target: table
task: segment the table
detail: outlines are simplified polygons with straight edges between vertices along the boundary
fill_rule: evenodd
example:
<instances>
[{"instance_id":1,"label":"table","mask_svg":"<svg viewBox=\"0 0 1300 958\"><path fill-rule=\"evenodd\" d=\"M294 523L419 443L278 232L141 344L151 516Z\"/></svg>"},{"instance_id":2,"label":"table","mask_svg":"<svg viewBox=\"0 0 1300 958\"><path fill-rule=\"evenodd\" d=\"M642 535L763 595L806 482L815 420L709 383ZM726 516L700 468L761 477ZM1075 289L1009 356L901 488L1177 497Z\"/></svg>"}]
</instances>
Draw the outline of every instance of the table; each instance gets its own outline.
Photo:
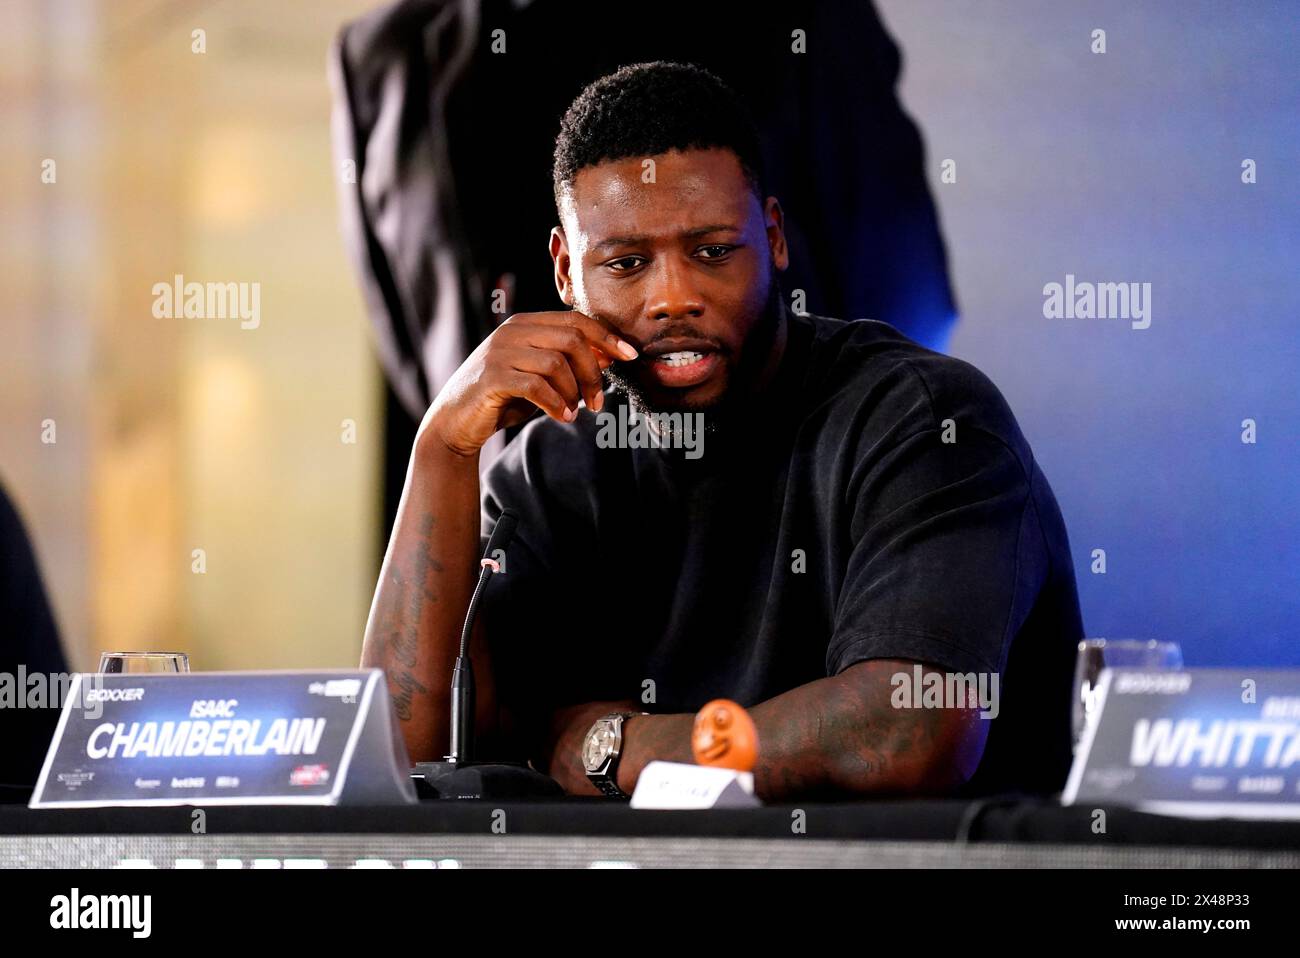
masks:
<instances>
[{"instance_id":1,"label":"table","mask_svg":"<svg viewBox=\"0 0 1300 958\"><path fill-rule=\"evenodd\" d=\"M945 867L1300 868L1300 822L1190 820L1147 814L1119 807L1102 809L1105 832L1096 831L1098 816L1092 807L1062 807L1051 800L1009 796L993 799L813 803L701 811L645 811L600 798L524 803L427 801L410 807L188 807L34 810L16 804L0 805L0 867L257 867L286 868L353 867L435 868L440 867Z\"/></svg>"}]
</instances>

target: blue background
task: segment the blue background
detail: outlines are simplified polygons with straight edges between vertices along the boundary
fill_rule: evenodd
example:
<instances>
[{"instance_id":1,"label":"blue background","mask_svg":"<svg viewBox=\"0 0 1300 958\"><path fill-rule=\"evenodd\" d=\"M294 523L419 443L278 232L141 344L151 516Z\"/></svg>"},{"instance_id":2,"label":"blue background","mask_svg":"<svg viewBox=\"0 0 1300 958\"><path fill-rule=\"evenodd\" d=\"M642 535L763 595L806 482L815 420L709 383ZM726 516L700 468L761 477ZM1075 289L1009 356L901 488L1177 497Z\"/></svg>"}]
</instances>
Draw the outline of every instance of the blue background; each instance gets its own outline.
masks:
<instances>
[{"instance_id":1,"label":"blue background","mask_svg":"<svg viewBox=\"0 0 1300 958\"><path fill-rule=\"evenodd\" d=\"M927 172L944 231L960 316L943 348L983 368L1007 395L1056 493L1068 524L1088 636L1177 640L1189 665L1300 665L1300 445L1297 441L1300 277L1297 225L1300 142L1300 3L1065 3L879 2L882 19L903 52L902 102L926 138ZM1044 284L1063 283L1068 272L1079 281L1152 283L1152 325L1140 331L1121 321L1044 319ZM950 157L957 162L957 183L940 183L940 163ZM1107 53L1091 53L1091 31L1106 29ZM1107 574L1091 573L1091 551L1106 550ZM1257 183L1240 182L1244 158L1257 161ZM1240 441L1245 418L1257 421L1257 444Z\"/></svg>"}]
</instances>

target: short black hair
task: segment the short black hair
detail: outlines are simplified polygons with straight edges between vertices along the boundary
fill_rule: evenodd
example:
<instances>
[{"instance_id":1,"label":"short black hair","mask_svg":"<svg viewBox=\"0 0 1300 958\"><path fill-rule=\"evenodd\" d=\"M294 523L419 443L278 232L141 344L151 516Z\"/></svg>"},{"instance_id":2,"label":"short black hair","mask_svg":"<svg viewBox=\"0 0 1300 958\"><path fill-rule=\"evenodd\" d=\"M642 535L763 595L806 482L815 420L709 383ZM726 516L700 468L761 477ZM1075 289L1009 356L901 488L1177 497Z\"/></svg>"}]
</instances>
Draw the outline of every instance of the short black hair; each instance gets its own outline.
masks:
<instances>
[{"instance_id":1,"label":"short black hair","mask_svg":"<svg viewBox=\"0 0 1300 958\"><path fill-rule=\"evenodd\" d=\"M658 155L673 150L724 148L734 152L757 198L764 200L764 176L759 135L741 98L716 75L696 65L665 61L630 64L589 84L579 95L564 114L554 152L553 187L558 211L563 192L570 187L579 171L605 161Z\"/></svg>"}]
</instances>

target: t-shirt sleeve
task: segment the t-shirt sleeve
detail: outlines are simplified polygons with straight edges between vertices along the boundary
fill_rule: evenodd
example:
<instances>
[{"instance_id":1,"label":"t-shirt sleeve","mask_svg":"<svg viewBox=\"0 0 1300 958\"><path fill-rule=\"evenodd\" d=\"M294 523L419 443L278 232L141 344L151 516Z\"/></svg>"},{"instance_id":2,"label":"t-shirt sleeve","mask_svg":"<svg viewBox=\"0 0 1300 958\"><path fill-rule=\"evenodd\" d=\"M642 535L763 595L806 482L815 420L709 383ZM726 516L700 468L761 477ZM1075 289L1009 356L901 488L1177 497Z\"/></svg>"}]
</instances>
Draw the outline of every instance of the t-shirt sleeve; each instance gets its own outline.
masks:
<instances>
[{"instance_id":1,"label":"t-shirt sleeve","mask_svg":"<svg viewBox=\"0 0 1300 958\"><path fill-rule=\"evenodd\" d=\"M963 430L959 422L955 437L939 427L917 431L881 454L864 458L849 486L847 509L850 541L846 572L835 609L834 627L825 658L828 676L862 660L883 658L913 659L956 672L1002 672L1011 638L1019 628L1045 571L1043 553L1032 546L1037 533L1030 499L1031 482L1019 457L1000 437L973 426Z\"/></svg>"}]
</instances>

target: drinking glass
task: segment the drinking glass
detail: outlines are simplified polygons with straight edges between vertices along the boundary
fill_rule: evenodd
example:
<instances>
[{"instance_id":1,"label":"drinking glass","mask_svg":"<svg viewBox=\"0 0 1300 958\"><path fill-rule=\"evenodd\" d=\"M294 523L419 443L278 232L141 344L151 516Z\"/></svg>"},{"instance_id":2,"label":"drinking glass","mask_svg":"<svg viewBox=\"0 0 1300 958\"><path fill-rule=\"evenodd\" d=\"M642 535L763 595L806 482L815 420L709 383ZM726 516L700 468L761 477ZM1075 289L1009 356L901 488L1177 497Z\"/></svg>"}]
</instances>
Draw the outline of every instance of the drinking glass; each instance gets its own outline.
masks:
<instances>
[{"instance_id":1,"label":"drinking glass","mask_svg":"<svg viewBox=\"0 0 1300 958\"><path fill-rule=\"evenodd\" d=\"M172 652L106 652L101 654L98 671L102 674L149 673L184 673L190 671L188 655L184 653Z\"/></svg>"},{"instance_id":2,"label":"drinking glass","mask_svg":"<svg viewBox=\"0 0 1300 958\"><path fill-rule=\"evenodd\" d=\"M1075 749L1077 749L1088 723L1096 719L1097 687L1101 671L1106 668L1136 668L1156 670L1178 670L1184 665L1181 650L1177 643L1152 640L1117 640L1098 638L1079 642L1075 673L1072 717Z\"/></svg>"}]
</instances>

